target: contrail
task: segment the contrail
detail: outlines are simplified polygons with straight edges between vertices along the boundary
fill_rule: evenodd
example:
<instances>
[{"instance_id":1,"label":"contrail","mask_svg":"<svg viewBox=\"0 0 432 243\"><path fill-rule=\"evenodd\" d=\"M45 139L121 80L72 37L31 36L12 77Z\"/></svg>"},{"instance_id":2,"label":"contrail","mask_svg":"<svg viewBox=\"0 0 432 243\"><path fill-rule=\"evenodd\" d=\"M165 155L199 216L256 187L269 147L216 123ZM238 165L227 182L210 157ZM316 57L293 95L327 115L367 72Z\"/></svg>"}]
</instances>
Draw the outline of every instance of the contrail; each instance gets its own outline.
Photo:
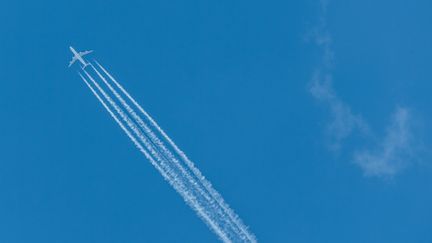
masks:
<instances>
[{"instance_id":1,"label":"contrail","mask_svg":"<svg viewBox=\"0 0 432 243\"><path fill-rule=\"evenodd\" d=\"M80 74L81 77L96 97L128 136L137 147L162 175L184 199L187 204L197 212L198 216L202 218L205 223L225 242L231 242L225 232L211 219L206 211L193 195L191 195L187 188L180 179L178 179L175 173L162 161L160 166L153 158L150 154L152 154L158 159L153 150L149 154L131 133L126 128L120 120L112 111L85 78ZM133 124L124 113L112 99L86 71L83 71L86 75L96 87L102 95L117 112L127 124L136 134L145 145L147 149L151 149L148 144Z\"/></svg>"},{"instance_id":2,"label":"contrail","mask_svg":"<svg viewBox=\"0 0 432 243\"><path fill-rule=\"evenodd\" d=\"M101 75L97 69L93 65L89 64L100 78L114 95L118 99L122 105L136 121L140 127L144 130L145 134L149 137L156 148L153 149L161 149L161 155L169 162L173 163L185 178L188 182L192 184L191 190L196 190L196 193L203 197L206 202L201 201L202 204L207 204L212 208L208 210L213 216L215 220L219 220L224 219L225 223L219 223L222 224L229 224L232 229L238 234L241 233L235 224L236 223L229 221L226 214L220 206L215 204L215 200L205 191L205 188L202 188L191 174L182 165L172 154L170 151L168 151L164 145L155 135L151 130L135 112L127 103L108 82L103 75ZM220 216L215 215L213 214L219 214Z\"/></svg>"},{"instance_id":3,"label":"contrail","mask_svg":"<svg viewBox=\"0 0 432 243\"><path fill-rule=\"evenodd\" d=\"M173 141L153 119L125 89L116 80L102 65L95 61L98 66L111 80L116 86L138 109L146 118L154 128L158 131L185 163L198 180L210 194L212 198L211 201L215 200L220 207L229 218L222 220L230 224L234 224L235 226L233 230L246 242L256 242L256 239L253 234L249 232L247 228L240 219L228 205L219 194L205 178L188 157L178 147ZM148 135L156 145L160 147L163 152L170 159L181 167L181 164L157 137L136 114L131 108L125 107L137 121L140 126L142 126ZM112 88L108 83L108 87L112 90ZM127 103L123 101L122 103Z\"/></svg>"},{"instance_id":4,"label":"contrail","mask_svg":"<svg viewBox=\"0 0 432 243\"><path fill-rule=\"evenodd\" d=\"M122 109L87 71L83 69L84 73L94 86L79 72L79 75L108 112L140 151L184 199L185 201L221 240L225 242L256 242L254 235L248 231L247 227L242 222L238 216L232 211L219 194L204 177L196 167L165 133L159 126L131 96L100 64L96 62L98 66L103 72L128 99L143 114L146 119L160 134L169 144L174 153L170 151L146 123L111 85L105 78L92 64L88 64L107 87L120 103L126 112ZM180 161L182 161L188 166L185 168ZM114 109L118 115L115 114L112 109ZM104 97L102 98L97 91ZM179 160L176 156L180 156Z\"/></svg>"}]
</instances>

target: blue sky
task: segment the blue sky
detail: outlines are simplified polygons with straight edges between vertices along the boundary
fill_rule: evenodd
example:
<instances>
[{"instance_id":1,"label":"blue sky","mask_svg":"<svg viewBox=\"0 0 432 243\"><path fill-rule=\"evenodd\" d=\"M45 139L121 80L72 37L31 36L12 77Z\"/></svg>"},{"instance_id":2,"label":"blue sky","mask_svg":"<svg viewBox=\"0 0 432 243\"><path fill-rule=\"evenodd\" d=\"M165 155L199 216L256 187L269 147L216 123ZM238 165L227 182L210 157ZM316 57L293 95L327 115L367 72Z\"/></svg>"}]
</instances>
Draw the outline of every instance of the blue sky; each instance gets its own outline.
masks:
<instances>
[{"instance_id":1,"label":"blue sky","mask_svg":"<svg viewBox=\"0 0 432 243\"><path fill-rule=\"evenodd\" d=\"M432 183L430 108L432 33L430 29L432 5L431 1L352 1L182 1L155 2L133 1L17 1L0 2L0 77L3 87L0 91L1 116L0 125L0 242L218 242L216 238L139 152L106 113L77 75L77 68L66 68L71 56L67 46L96 50L92 55L112 72L189 156L262 242L426 243L432 241Z\"/></svg>"}]
</instances>

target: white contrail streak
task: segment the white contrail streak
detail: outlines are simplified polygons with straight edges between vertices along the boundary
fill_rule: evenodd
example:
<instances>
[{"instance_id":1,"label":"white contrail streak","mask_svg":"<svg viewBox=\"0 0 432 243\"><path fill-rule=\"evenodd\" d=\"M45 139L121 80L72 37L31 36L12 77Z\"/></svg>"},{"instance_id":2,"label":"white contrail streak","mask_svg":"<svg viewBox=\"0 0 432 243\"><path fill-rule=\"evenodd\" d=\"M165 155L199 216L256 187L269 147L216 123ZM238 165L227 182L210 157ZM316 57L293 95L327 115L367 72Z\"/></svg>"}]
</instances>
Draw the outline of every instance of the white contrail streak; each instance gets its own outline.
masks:
<instances>
[{"instance_id":1,"label":"white contrail streak","mask_svg":"<svg viewBox=\"0 0 432 243\"><path fill-rule=\"evenodd\" d=\"M85 77L82 76L80 72L79 75L91 91L111 116L126 134L132 141L139 150L141 152L145 155L146 158L150 160L155 167L159 170L161 170L160 169L159 165L153 162L153 159L148 153L136 139L114 113L105 102L88 82Z\"/></svg>"},{"instance_id":2,"label":"white contrail streak","mask_svg":"<svg viewBox=\"0 0 432 243\"><path fill-rule=\"evenodd\" d=\"M145 133L151 140L156 147L153 149L158 149L162 150L161 154L165 159L174 164L180 171L182 175L186 178L188 182L192 184L191 190L195 190L197 194L204 198L205 201L200 201L200 203L205 205L208 204L210 208L208 210L214 220L219 220L219 222L222 218L225 222L224 223L220 222L219 224L229 224L236 234L241 234L241 230L237 229L237 225L229 219L229 215L227 215L220 206L215 204L215 200L205 191L205 189L198 185L199 181L196 181L192 175L182 165L172 154L156 136L151 130L135 112L127 103L118 93L99 72L94 66L90 64L90 65L99 77L105 84L114 95L120 102L121 104L129 113L135 119L139 126L143 129ZM214 215L216 214L221 216Z\"/></svg>"},{"instance_id":3,"label":"white contrail streak","mask_svg":"<svg viewBox=\"0 0 432 243\"><path fill-rule=\"evenodd\" d=\"M228 219L219 219L226 222L232 226L235 225L233 230L238 234L240 238L247 242L256 242L254 235L248 231L247 227L243 224L241 220L228 205L218 193L195 166L191 160L186 156L184 152L180 150L172 140L152 118L126 90L115 79L105 68L96 61L95 61L98 66L111 80L122 93L134 104L150 123L162 136L169 144L185 163L198 180L210 194L213 199L210 199L211 205L214 199L220 207L224 211L223 215L227 215ZM173 155L149 128L145 124L133 110L127 104L121 97L119 99L121 103L125 103L128 111L145 131L154 143L158 146L166 156L180 167L182 166ZM206 192L203 196L208 199ZM107 85L112 91L112 88L108 83ZM118 99L118 94L115 95Z\"/></svg>"},{"instance_id":4,"label":"white contrail streak","mask_svg":"<svg viewBox=\"0 0 432 243\"><path fill-rule=\"evenodd\" d=\"M161 159L157 153L148 142L147 140L136 127L134 123L130 120L124 112L112 99L100 86L88 72L84 70L84 72L96 88L120 116L123 120L135 134L150 152L150 154L143 148L124 126L120 121L108 107L106 104L89 84L85 79L83 79L98 99L110 113L114 118L135 144L144 154L163 176L184 199L187 204L197 212L198 216L202 218L205 223L225 242L231 242L226 233L208 214L207 210L201 204L184 183L170 167ZM156 157L156 161L151 157L152 156ZM85 78L81 75L82 78Z\"/></svg>"}]
</instances>

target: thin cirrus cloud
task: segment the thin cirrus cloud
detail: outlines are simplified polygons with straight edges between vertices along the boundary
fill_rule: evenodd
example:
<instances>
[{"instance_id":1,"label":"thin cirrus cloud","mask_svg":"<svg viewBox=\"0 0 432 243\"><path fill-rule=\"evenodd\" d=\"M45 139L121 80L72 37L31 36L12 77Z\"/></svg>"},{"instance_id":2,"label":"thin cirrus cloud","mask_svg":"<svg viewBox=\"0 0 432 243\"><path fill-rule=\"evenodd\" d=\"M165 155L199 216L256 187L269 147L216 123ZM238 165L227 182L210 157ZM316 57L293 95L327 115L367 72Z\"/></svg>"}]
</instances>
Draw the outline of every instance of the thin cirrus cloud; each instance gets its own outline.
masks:
<instances>
[{"instance_id":1,"label":"thin cirrus cloud","mask_svg":"<svg viewBox=\"0 0 432 243\"><path fill-rule=\"evenodd\" d=\"M368 134L369 132L368 126L364 120L358 115L353 114L349 105L348 105L341 100L334 91L331 85L332 81L332 77L330 73L324 74L320 71L316 71L313 76L312 81L310 84L309 90L313 97L323 104L328 108L331 118L326 127L326 136L328 140L328 144L330 149L338 152L341 148L344 140L352 134L355 130L359 130L364 134Z\"/></svg>"},{"instance_id":2,"label":"thin cirrus cloud","mask_svg":"<svg viewBox=\"0 0 432 243\"><path fill-rule=\"evenodd\" d=\"M387 127L385 136L377 147L373 149L357 151L354 155L354 162L359 165L367 176L393 176L395 175L408 165L408 161L412 160L413 142L414 144L413 137L411 128L412 124L410 112L407 108L398 107L392 117L391 124Z\"/></svg>"},{"instance_id":3,"label":"thin cirrus cloud","mask_svg":"<svg viewBox=\"0 0 432 243\"><path fill-rule=\"evenodd\" d=\"M332 37L327 27L326 16L329 1L325 0L320 0L321 14L318 25L312 30L308 39L312 40L319 48L321 52L321 62L316 68L313 74L308 88L311 95L328 110L331 118L327 123L325 132L329 148L334 151L340 151L344 149L353 151L346 151L352 158L352 162L360 167L365 175L384 178L395 176L410 164L414 141L413 137L412 124L413 118L409 108L403 107L397 107L391 118L390 122L383 137L379 139L371 130L368 124L359 114L355 114L349 105L342 100L333 89L333 78L332 71L334 67L335 54L332 48ZM352 149L344 148L344 143L349 137L360 136L364 141L368 148Z\"/></svg>"}]
</instances>

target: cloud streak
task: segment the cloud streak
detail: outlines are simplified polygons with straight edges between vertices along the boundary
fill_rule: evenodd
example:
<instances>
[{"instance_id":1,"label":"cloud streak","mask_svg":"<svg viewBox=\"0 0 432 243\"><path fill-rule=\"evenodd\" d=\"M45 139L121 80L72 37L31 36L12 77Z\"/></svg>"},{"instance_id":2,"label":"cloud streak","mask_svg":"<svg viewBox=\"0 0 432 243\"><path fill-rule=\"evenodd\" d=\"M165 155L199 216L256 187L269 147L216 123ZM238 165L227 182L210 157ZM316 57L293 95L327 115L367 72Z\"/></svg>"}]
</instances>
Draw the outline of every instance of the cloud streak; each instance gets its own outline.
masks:
<instances>
[{"instance_id":1,"label":"cloud streak","mask_svg":"<svg viewBox=\"0 0 432 243\"><path fill-rule=\"evenodd\" d=\"M386 130L386 135L378 147L372 150L364 150L356 152L354 156L354 162L361 167L367 176L381 176L390 177L395 175L407 166L407 162L413 158L411 158L412 152L413 138L411 126L411 118L410 111L405 108L397 108L397 109L392 118L391 123Z\"/></svg>"},{"instance_id":2,"label":"cloud streak","mask_svg":"<svg viewBox=\"0 0 432 243\"><path fill-rule=\"evenodd\" d=\"M312 39L316 46L318 46L321 52L321 59L312 76L308 89L311 95L328 110L331 119L327 123L325 132L329 147L333 151L342 151L349 153L354 164L358 165L363 171L366 176L383 177L392 177L399 173L410 164L412 149L414 143L412 127L413 118L409 109L405 107L398 107L392 116L383 138L378 139L371 130L369 124L363 119L361 115L354 113L349 105L341 99L333 89L333 72L335 56L332 46L332 37L327 27L327 22L326 17L329 4L329 0L320 0L320 7L321 14L318 25L311 31L308 40ZM349 151L344 145L345 140L356 135L361 137L366 144L374 144L367 146L373 148Z\"/></svg>"},{"instance_id":3,"label":"cloud streak","mask_svg":"<svg viewBox=\"0 0 432 243\"><path fill-rule=\"evenodd\" d=\"M358 129L364 134L368 134L369 129L368 126L360 116L352 113L350 106L343 102L334 91L332 87L332 79L331 74L321 74L318 70L313 77L310 85L309 90L313 97L317 99L320 102L324 104L329 111L331 118L330 122L328 122L326 129L326 135L329 141L329 147L335 151L340 151L343 141L352 134L354 130Z\"/></svg>"}]
</instances>

